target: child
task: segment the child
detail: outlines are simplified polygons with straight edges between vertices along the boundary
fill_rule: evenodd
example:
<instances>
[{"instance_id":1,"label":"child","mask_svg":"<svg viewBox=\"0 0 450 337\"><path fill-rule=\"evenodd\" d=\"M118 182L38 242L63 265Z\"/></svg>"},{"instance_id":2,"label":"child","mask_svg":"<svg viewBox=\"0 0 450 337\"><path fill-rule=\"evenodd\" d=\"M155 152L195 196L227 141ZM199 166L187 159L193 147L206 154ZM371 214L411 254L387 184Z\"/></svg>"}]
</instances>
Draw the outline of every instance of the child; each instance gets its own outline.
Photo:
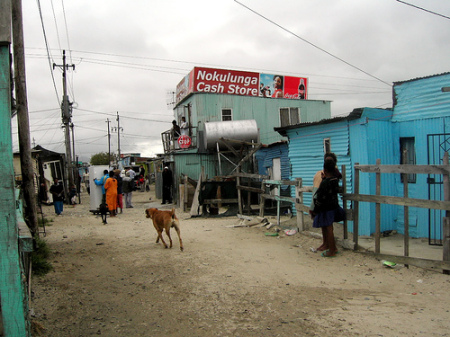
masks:
<instances>
[{"instance_id":1,"label":"child","mask_svg":"<svg viewBox=\"0 0 450 337\"><path fill-rule=\"evenodd\" d=\"M69 192L69 196L71 205L73 205L73 207L75 207L77 194L77 190L75 186L76 185L71 185L71 188Z\"/></svg>"},{"instance_id":2,"label":"child","mask_svg":"<svg viewBox=\"0 0 450 337\"><path fill-rule=\"evenodd\" d=\"M316 197L314 201L314 208L313 212L315 215L313 221L313 228L322 228L323 240L323 244L316 250L323 251L322 256L325 257L332 257L336 255L337 251L333 230L333 222L338 222L344 220L344 210L339 206L338 197L339 180L335 174L336 166L334 160L327 158L324 163L324 177L316 193Z\"/></svg>"}]
</instances>

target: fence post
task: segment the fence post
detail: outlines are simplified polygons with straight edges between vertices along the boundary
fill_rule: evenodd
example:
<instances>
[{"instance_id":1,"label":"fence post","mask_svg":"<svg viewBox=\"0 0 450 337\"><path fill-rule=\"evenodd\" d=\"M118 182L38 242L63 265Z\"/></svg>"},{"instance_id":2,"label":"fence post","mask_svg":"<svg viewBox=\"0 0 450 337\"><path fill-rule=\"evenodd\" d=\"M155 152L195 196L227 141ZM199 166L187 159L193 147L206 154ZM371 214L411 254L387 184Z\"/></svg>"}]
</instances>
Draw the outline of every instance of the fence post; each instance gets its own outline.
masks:
<instances>
[{"instance_id":1,"label":"fence post","mask_svg":"<svg viewBox=\"0 0 450 337\"><path fill-rule=\"evenodd\" d=\"M409 256L409 208L408 206L404 206L404 256ZM404 198L408 198L409 192L408 187L408 174L403 173L402 176L403 180L403 184ZM407 164L407 152L406 148L403 152L403 158L402 162Z\"/></svg>"},{"instance_id":2,"label":"fence post","mask_svg":"<svg viewBox=\"0 0 450 337\"><path fill-rule=\"evenodd\" d=\"M342 175L343 179L342 188L342 195L345 195L347 186L346 185L346 169L345 165L342 165L341 170ZM345 217L343 225L343 236L344 240L348 239L348 226L347 217ZM346 215L347 213L347 204L345 199L343 199L343 208Z\"/></svg>"},{"instance_id":3,"label":"fence post","mask_svg":"<svg viewBox=\"0 0 450 337\"><path fill-rule=\"evenodd\" d=\"M376 225L375 232L375 253L379 254L380 252L380 246L381 218L381 205L380 203L376 203L376 212L375 227ZM381 195L381 175L379 171L376 174L376 195L379 196ZM379 166L381 165L381 161L382 160L378 159L376 161L376 165Z\"/></svg>"},{"instance_id":4,"label":"fence post","mask_svg":"<svg viewBox=\"0 0 450 337\"><path fill-rule=\"evenodd\" d=\"M445 214L445 218L443 220L443 261L450 261L450 218L449 220L450 215L450 211L446 210ZM449 175L444 173L443 177L444 199L446 201L450 201L450 188ZM449 153L445 151L443 159L443 165L449 165ZM443 274L450 274L450 270L443 270Z\"/></svg>"},{"instance_id":5,"label":"fence post","mask_svg":"<svg viewBox=\"0 0 450 337\"><path fill-rule=\"evenodd\" d=\"M296 178L297 183L295 186L295 204L297 215L297 230L299 231L303 231L305 230L304 219L303 211L301 211L299 205L303 204L303 193L298 190L302 187L302 178Z\"/></svg>"},{"instance_id":6,"label":"fence post","mask_svg":"<svg viewBox=\"0 0 450 337\"><path fill-rule=\"evenodd\" d=\"M262 180L261 185L261 190L263 190L264 192L260 194L260 205L259 216L263 217L264 215L264 211L265 199L263 195L265 194L265 183L264 180Z\"/></svg>"},{"instance_id":7,"label":"fence post","mask_svg":"<svg viewBox=\"0 0 450 337\"><path fill-rule=\"evenodd\" d=\"M353 208L354 208L353 223L353 240L355 244L354 249L355 250L359 249L358 248L358 244L359 224L359 202L355 200ZM359 163L355 163L354 191L355 195L359 195L359 168L355 167L359 165Z\"/></svg>"}]
</instances>

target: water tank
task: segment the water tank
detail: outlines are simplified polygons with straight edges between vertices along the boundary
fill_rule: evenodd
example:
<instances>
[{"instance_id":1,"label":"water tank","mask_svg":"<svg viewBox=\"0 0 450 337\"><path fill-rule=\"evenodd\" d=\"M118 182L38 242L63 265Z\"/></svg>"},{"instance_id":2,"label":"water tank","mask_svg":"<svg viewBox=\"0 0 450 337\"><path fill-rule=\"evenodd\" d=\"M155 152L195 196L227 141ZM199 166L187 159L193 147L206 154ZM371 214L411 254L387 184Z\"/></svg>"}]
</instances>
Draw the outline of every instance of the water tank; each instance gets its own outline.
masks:
<instances>
[{"instance_id":1,"label":"water tank","mask_svg":"<svg viewBox=\"0 0 450 337\"><path fill-rule=\"evenodd\" d=\"M216 150L217 147L216 143L222 138L242 141L251 142L258 142L258 128L255 120L239 120L237 121L208 122L204 124L204 140L205 148L209 150ZM230 144L234 147L239 148L241 144ZM227 148L220 144L222 142L219 143L221 149Z\"/></svg>"}]
</instances>

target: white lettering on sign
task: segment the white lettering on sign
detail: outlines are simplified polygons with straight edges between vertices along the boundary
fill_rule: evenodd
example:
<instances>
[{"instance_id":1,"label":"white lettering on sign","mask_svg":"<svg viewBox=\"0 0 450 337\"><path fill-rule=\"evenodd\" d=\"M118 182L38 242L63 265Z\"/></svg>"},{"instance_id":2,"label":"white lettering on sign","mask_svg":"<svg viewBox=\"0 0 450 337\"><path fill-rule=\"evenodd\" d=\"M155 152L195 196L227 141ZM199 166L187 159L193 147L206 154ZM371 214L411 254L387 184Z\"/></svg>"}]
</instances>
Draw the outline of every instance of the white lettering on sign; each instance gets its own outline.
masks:
<instances>
[{"instance_id":1,"label":"white lettering on sign","mask_svg":"<svg viewBox=\"0 0 450 337\"><path fill-rule=\"evenodd\" d=\"M228 88L228 93L231 94L248 95L257 96L258 94L258 89L254 88L242 87L238 85L236 85L230 84Z\"/></svg>"},{"instance_id":2,"label":"white lettering on sign","mask_svg":"<svg viewBox=\"0 0 450 337\"><path fill-rule=\"evenodd\" d=\"M254 85L258 85L258 78L254 76L233 75L229 72L224 74L221 74L216 71L212 73L207 71L198 70L197 79L202 80L218 82L224 82L244 84L245 86Z\"/></svg>"},{"instance_id":3,"label":"white lettering on sign","mask_svg":"<svg viewBox=\"0 0 450 337\"><path fill-rule=\"evenodd\" d=\"M224 86L220 83L216 85L213 85L207 84L203 82L199 82L197 85L196 90L200 92L222 93L224 92Z\"/></svg>"}]
</instances>

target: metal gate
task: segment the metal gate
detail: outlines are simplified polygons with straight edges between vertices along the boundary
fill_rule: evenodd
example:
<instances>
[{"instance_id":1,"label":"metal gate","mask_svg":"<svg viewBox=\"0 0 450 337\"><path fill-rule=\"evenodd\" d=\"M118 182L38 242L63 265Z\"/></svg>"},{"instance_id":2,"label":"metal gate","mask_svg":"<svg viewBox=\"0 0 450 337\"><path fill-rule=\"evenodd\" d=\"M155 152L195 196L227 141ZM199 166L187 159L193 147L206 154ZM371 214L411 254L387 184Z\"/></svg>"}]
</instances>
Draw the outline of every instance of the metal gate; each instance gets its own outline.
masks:
<instances>
[{"instance_id":1,"label":"metal gate","mask_svg":"<svg viewBox=\"0 0 450 337\"><path fill-rule=\"evenodd\" d=\"M445 152L449 152L450 148L450 134L430 134L427 138L428 165L442 165L442 159ZM443 235L442 231L443 229L442 220L445 215L445 210L429 209L429 245L443 245ZM427 179L428 187L428 194L429 200L443 200L443 176L438 174L430 174Z\"/></svg>"}]
</instances>

